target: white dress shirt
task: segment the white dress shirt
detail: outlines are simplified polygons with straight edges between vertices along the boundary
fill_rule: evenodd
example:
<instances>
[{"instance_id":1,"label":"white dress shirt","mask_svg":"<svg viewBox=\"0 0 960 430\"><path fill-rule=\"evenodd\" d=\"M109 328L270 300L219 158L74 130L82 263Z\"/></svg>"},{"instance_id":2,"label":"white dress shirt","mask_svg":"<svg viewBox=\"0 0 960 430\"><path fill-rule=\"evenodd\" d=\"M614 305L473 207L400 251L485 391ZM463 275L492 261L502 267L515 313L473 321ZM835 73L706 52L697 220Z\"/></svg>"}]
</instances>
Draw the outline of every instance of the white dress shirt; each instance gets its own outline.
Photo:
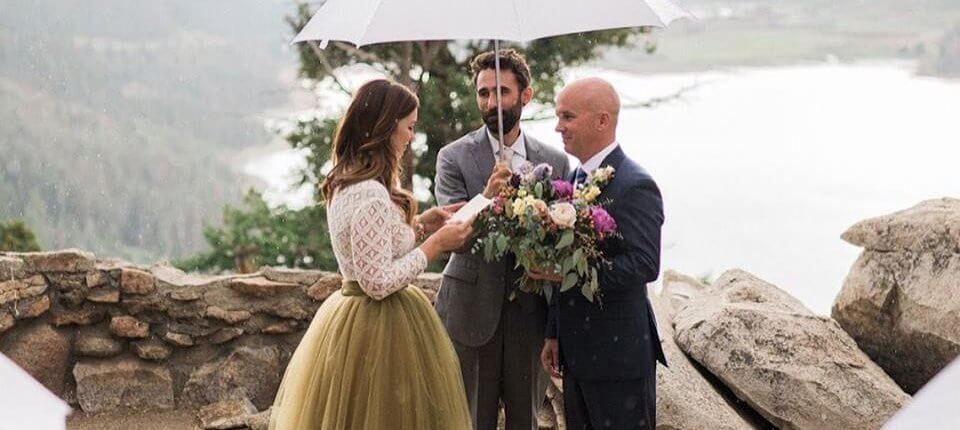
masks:
<instances>
[{"instance_id":1,"label":"white dress shirt","mask_svg":"<svg viewBox=\"0 0 960 430\"><path fill-rule=\"evenodd\" d=\"M592 157L585 162L584 162L577 168L583 170L587 174L600 167L602 163L619 145L618 141L614 141Z\"/></svg>"},{"instance_id":2,"label":"white dress shirt","mask_svg":"<svg viewBox=\"0 0 960 430\"><path fill-rule=\"evenodd\" d=\"M525 133L521 130L519 135L515 142L510 146L505 148L507 151L512 152L511 163L511 169L516 170L527 161L525 138ZM499 140L490 132L489 128L485 128L489 140L491 145L495 160L500 160L500 155L499 153L500 149Z\"/></svg>"},{"instance_id":3,"label":"white dress shirt","mask_svg":"<svg viewBox=\"0 0 960 430\"><path fill-rule=\"evenodd\" d=\"M581 168L583 170L588 174L594 170L600 167L604 159L605 159L618 147L619 143L616 140L598 153L585 162L582 163Z\"/></svg>"}]
</instances>

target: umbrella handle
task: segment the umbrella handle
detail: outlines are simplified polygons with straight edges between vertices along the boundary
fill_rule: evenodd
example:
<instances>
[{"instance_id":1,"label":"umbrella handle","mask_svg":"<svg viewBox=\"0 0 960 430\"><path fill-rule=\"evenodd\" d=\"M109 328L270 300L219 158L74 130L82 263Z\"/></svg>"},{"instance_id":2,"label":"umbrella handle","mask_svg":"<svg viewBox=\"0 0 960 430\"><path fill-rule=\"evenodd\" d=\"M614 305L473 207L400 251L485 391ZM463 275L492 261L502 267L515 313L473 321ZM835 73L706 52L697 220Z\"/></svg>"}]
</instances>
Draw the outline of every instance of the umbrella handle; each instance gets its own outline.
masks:
<instances>
[{"instance_id":1,"label":"umbrella handle","mask_svg":"<svg viewBox=\"0 0 960 430\"><path fill-rule=\"evenodd\" d=\"M501 78L500 55L500 43L499 39L494 39L495 63L496 90L497 100L498 124L498 141L499 157L501 162L508 162L511 160L506 160L505 153L503 149L504 145L503 116L502 105Z\"/></svg>"}]
</instances>

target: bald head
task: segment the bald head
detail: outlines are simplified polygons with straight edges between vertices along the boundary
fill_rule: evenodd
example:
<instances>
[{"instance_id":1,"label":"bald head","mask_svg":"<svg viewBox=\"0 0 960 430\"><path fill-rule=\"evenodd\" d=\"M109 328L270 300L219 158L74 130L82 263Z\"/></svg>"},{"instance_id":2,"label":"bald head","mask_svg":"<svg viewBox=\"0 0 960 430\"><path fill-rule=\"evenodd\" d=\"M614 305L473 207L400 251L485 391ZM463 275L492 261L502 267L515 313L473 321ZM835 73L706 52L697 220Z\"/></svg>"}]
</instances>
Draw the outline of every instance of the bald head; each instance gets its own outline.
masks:
<instances>
[{"instance_id":1,"label":"bald head","mask_svg":"<svg viewBox=\"0 0 960 430\"><path fill-rule=\"evenodd\" d=\"M592 77L578 80L568 85L563 89L558 97L569 97L594 113L604 113L610 115L613 120L613 124L615 127L621 105L619 96L613 86L607 81L600 78Z\"/></svg>"},{"instance_id":2,"label":"bald head","mask_svg":"<svg viewBox=\"0 0 960 430\"><path fill-rule=\"evenodd\" d=\"M619 96L613 86L605 80L593 77L575 81L566 86L557 96L557 110L558 124L556 130L562 134L567 152L585 161L616 140L616 129L621 105Z\"/></svg>"}]
</instances>

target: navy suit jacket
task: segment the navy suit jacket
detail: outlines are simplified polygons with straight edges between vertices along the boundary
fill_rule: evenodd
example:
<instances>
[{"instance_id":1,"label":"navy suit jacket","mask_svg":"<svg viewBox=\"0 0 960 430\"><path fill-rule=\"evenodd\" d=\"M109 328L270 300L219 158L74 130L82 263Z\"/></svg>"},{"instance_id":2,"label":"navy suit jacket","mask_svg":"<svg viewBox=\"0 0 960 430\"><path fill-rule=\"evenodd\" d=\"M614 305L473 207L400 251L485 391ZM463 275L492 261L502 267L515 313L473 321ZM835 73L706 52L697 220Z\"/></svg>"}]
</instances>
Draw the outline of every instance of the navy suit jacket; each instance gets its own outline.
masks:
<instances>
[{"instance_id":1,"label":"navy suit jacket","mask_svg":"<svg viewBox=\"0 0 960 430\"><path fill-rule=\"evenodd\" d=\"M562 369L576 378L587 380L627 380L648 377L655 371L656 361L666 363L657 332L654 314L647 296L647 283L657 280L660 261L661 229L664 219L661 194L652 177L641 167L626 156L620 146L606 157L601 166L611 166L616 169L614 178L602 191L598 201L609 201L606 209L617 222L621 238L608 238L601 247L612 264L610 268L603 268L599 274L600 299L590 303L577 287L551 297L546 337L559 339Z\"/></svg>"}]
</instances>

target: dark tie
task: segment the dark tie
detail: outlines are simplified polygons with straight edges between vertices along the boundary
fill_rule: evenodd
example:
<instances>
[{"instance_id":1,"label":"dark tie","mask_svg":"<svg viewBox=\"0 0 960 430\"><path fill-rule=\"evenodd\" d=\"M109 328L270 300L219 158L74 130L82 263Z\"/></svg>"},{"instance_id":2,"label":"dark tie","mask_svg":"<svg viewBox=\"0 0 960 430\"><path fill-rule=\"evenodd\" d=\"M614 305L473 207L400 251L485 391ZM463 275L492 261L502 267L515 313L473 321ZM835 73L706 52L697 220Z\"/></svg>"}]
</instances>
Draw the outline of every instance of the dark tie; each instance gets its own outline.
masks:
<instances>
[{"instance_id":1,"label":"dark tie","mask_svg":"<svg viewBox=\"0 0 960 430\"><path fill-rule=\"evenodd\" d=\"M571 183L576 184L581 184L587 179L587 174L581 167L577 167L573 173L571 177Z\"/></svg>"}]
</instances>

